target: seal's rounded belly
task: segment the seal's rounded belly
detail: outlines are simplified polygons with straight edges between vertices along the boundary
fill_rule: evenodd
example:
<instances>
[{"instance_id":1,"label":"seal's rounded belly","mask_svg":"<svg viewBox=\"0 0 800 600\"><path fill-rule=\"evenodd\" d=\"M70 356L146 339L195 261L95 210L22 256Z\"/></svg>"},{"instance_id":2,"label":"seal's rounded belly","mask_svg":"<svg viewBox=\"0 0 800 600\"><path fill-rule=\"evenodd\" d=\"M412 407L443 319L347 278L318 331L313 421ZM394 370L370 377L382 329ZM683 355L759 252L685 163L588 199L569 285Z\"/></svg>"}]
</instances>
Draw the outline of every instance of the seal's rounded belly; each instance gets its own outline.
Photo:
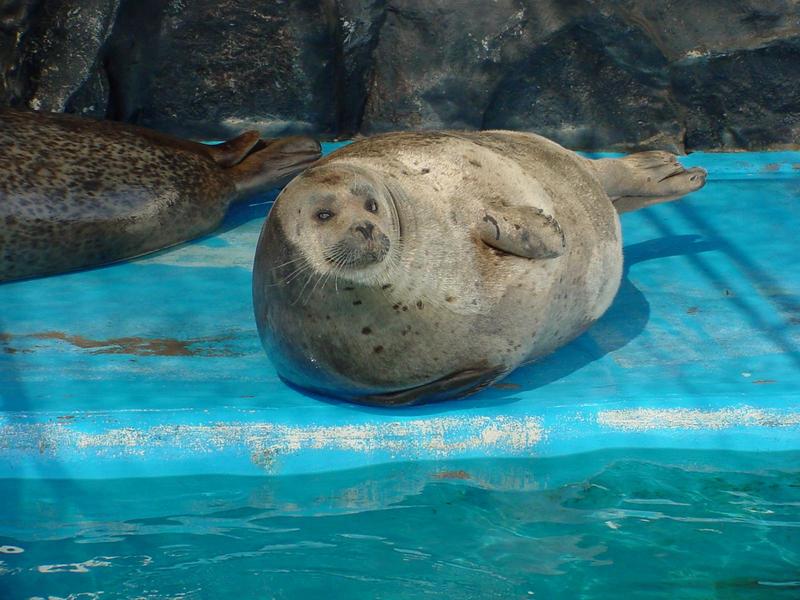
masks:
<instances>
[{"instance_id":1,"label":"seal's rounded belly","mask_svg":"<svg viewBox=\"0 0 800 600\"><path fill-rule=\"evenodd\" d=\"M306 138L290 138L269 144L259 139L258 132L248 132L225 144L211 147L120 123L80 118L76 116L0 109L0 282L90 267L145 254L207 233L220 223L231 201L239 195L259 187L268 188L305 167L319 156L319 144Z\"/></svg>"},{"instance_id":2,"label":"seal's rounded belly","mask_svg":"<svg viewBox=\"0 0 800 600\"><path fill-rule=\"evenodd\" d=\"M413 403L462 395L480 389L521 364L548 353L581 333L607 310L618 288L622 268L621 241L617 211L609 194L608 168L620 165L591 162L535 135L506 132L390 134L360 141L338 151L293 181L279 196L263 229L254 267L254 306L263 344L282 377L299 386L340 397L384 405Z\"/></svg>"}]
</instances>

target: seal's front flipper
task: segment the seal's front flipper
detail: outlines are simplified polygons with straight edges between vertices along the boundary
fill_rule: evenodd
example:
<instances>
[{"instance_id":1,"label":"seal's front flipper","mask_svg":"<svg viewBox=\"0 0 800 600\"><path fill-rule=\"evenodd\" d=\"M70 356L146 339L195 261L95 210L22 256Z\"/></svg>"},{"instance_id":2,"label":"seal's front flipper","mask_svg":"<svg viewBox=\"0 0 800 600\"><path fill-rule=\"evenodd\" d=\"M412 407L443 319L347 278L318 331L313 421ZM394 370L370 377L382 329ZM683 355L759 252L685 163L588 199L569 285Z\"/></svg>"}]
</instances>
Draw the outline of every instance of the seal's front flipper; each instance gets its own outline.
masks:
<instances>
[{"instance_id":1,"label":"seal's front flipper","mask_svg":"<svg viewBox=\"0 0 800 600\"><path fill-rule=\"evenodd\" d=\"M706 179L706 171L700 168L685 169L677 160L676 156L667 152L651 151L633 154L621 159L601 159L589 161L605 190L618 212L623 213L655 204L675 200L704 186Z\"/></svg>"},{"instance_id":2,"label":"seal's front flipper","mask_svg":"<svg viewBox=\"0 0 800 600\"><path fill-rule=\"evenodd\" d=\"M499 250L525 258L538 259L547 259L557 257L564 253L566 245L564 234L558 222L551 216L545 214L542 210L531 207L493 207L486 210L479 228L481 240L486 244Z\"/></svg>"},{"instance_id":3,"label":"seal's front flipper","mask_svg":"<svg viewBox=\"0 0 800 600\"><path fill-rule=\"evenodd\" d=\"M209 155L219 166L226 168L231 167L237 164L243 160L259 141L259 131L251 130L244 133L235 138L223 143L214 145L210 145L206 147Z\"/></svg>"},{"instance_id":4,"label":"seal's front flipper","mask_svg":"<svg viewBox=\"0 0 800 600\"><path fill-rule=\"evenodd\" d=\"M356 402L376 406L389 407L408 406L441 401L463 397L480 391L502 376L507 371L502 368L477 368L456 372L425 385L397 392L385 394L378 394L351 399Z\"/></svg>"},{"instance_id":5,"label":"seal's front flipper","mask_svg":"<svg viewBox=\"0 0 800 600\"><path fill-rule=\"evenodd\" d=\"M232 174L237 191L243 194L280 187L321 157L321 145L315 140L304 135L273 140L259 140L254 150L240 162L226 171Z\"/></svg>"}]
</instances>

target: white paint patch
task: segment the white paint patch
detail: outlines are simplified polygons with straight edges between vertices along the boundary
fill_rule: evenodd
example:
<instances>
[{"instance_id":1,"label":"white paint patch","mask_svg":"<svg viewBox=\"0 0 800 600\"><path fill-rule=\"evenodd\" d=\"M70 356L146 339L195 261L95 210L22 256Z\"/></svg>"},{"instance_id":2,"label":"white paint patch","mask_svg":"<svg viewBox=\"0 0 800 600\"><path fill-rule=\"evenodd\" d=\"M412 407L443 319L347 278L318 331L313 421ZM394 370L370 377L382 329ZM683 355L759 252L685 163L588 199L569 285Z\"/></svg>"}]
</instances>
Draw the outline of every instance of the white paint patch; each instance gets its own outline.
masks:
<instances>
[{"instance_id":1,"label":"white paint patch","mask_svg":"<svg viewBox=\"0 0 800 600\"><path fill-rule=\"evenodd\" d=\"M630 432L638 432L681 429L688 430L719 430L740 427L800 427L800 412L790 412L744 406L743 407L714 410L686 409L682 408L666 409L654 409L644 408L600 411L597 416L597 422L600 426Z\"/></svg>"},{"instance_id":2,"label":"white paint patch","mask_svg":"<svg viewBox=\"0 0 800 600\"><path fill-rule=\"evenodd\" d=\"M154 449L174 449L176 454L211 453L239 449L249 452L252 461L268 468L277 456L312 450L330 450L360 453L388 452L392 458L436 458L449 457L467 452L487 450L517 454L533 448L543 439L544 433L539 417L445 417L399 421L377 424L287 426L269 423L222 423L198 425L161 425L139 429L131 427L114 428L98 433L80 432L76 428L46 423L6 425L0 428L0 439L6 440L1 449L53 455L76 450L90 450L94 456L142 456Z\"/></svg>"}]
</instances>

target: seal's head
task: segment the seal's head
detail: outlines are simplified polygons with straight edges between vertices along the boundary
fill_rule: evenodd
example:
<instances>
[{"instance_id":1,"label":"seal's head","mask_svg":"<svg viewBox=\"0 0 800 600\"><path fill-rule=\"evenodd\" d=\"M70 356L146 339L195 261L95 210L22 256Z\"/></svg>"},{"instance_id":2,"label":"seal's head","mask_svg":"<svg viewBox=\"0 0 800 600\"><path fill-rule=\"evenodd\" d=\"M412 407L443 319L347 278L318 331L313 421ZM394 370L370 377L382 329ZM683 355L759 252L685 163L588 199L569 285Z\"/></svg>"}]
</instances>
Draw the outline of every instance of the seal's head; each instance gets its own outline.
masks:
<instances>
[{"instance_id":1,"label":"seal's head","mask_svg":"<svg viewBox=\"0 0 800 600\"><path fill-rule=\"evenodd\" d=\"M312 169L285 190L280 200L285 215L282 219L285 233L300 249L308 262L318 274L333 274L336 278L364 284L373 284L386 278L400 248L400 220L395 197L379 177L363 168L340 164L324 165Z\"/></svg>"}]
</instances>

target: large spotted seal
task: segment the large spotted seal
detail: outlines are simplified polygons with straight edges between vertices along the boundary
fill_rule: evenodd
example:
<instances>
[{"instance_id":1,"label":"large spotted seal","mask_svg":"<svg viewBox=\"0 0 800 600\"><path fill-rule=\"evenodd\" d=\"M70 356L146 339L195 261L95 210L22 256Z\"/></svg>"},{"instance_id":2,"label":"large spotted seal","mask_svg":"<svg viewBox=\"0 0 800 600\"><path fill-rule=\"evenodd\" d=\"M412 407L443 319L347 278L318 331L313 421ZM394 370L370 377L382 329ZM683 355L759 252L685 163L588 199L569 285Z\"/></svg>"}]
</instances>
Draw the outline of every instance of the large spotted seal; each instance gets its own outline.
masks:
<instances>
[{"instance_id":1,"label":"large spotted seal","mask_svg":"<svg viewBox=\"0 0 800 600\"><path fill-rule=\"evenodd\" d=\"M647 152L620 159L589 160L537 135L499 131L473 133L395 133L365 139L335 152L294 180L279 196L263 228L256 256L253 285L255 315L263 344L280 375L291 383L332 396L380 405L399 405L455 397L478 390L525 362L535 360L576 337L603 314L616 294L622 270L619 212L678 197L704 185L703 169L684 170L670 153Z\"/></svg>"},{"instance_id":2,"label":"large spotted seal","mask_svg":"<svg viewBox=\"0 0 800 600\"><path fill-rule=\"evenodd\" d=\"M121 123L94 120L67 115L0 109L0 282L73 270L141 255L191 239L217 228L232 200L241 195L280 184L318 158L321 151L316 141L302 137L265 142L252 130L224 144L211 147Z\"/></svg>"}]
</instances>

